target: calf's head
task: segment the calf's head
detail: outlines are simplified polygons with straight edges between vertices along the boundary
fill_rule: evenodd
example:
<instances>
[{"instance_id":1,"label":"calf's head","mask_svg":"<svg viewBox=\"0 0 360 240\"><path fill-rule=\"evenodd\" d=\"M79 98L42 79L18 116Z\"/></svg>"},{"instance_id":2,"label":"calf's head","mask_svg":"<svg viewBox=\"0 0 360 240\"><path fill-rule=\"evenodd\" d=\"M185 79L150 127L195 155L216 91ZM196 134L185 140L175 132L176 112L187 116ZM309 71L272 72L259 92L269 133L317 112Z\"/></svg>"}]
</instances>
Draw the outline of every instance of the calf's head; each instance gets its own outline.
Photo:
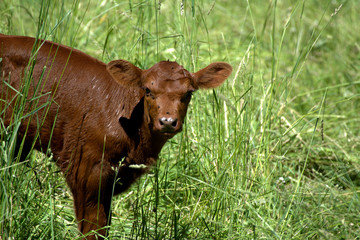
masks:
<instances>
[{"instance_id":1,"label":"calf's head","mask_svg":"<svg viewBox=\"0 0 360 240\"><path fill-rule=\"evenodd\" d=\"M195 73L191 73L175 62L166 61L162 61L156 64L147 70L143 70L124 60L115 60L107 64L107 69L111 76L121 85L141 88L144 92L144 111L145 117L149 122L150 127L153 132L157 132L169 138L182 130L183 123L191 97L193 92L200 88L205 89L214 88L222 84L227 77L231 74L232 68L229 64L221 62L213 63L201 70Z\"/></svg>"}]
</instances>

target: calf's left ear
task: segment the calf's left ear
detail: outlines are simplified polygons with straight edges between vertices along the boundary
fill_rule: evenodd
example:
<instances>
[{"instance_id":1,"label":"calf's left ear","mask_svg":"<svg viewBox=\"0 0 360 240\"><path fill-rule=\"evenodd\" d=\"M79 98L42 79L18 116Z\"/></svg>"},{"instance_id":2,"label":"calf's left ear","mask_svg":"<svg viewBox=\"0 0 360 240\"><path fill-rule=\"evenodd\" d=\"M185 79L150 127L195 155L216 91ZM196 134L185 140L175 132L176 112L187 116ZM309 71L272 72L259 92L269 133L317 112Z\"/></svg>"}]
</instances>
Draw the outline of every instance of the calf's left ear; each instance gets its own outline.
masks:
<instances>
[{"instance_id":1,"label":"calf's left ear","mask_svg":"<svg viewBox=\"0 0 360 240\"><path fill-rule=\"evenodd\" d=\"M218 87L220 85L229 77L232 71L232 66L224 62L215 62L204 68L195 73L194 74L199 88L203 88L205 89Z\"/></svg>"},{"instance_id":2,"label":"calf's left ear","mask_svg":"<svg viewBox=\"0 0 360 240\"><path fill-rule=\"evenodd\" d=\"M126 86L135 87L140 87L142 86L141 79L142 70L129 62L124 60L115 60L110 62L109 62L106 67L107 70L110 74L116 81L122 85Z\"/></svg>"}]
</instances>

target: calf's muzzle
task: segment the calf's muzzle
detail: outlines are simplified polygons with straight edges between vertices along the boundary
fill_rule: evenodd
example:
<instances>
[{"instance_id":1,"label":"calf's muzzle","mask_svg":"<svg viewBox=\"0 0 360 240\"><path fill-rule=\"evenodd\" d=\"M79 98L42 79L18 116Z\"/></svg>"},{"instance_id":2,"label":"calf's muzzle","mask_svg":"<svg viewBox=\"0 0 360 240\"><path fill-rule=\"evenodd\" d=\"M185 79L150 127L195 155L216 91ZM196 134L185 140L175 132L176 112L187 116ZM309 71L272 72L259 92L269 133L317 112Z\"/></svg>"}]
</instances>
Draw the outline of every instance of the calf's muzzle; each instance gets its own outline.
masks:
<instances>
[{"instance_id":1,"label":"calf's muzzle","mask_svg":"<svg viewBox=\"0 0 360 240\"><path fill-rule=\"evenodd\" d=\"M179 130L179 122L177 118L171 118L173 117L165 118L167 117L163 117L159 119L159 121L161 128L161 132L175 132Z\"/></svg>"}]
</instances>

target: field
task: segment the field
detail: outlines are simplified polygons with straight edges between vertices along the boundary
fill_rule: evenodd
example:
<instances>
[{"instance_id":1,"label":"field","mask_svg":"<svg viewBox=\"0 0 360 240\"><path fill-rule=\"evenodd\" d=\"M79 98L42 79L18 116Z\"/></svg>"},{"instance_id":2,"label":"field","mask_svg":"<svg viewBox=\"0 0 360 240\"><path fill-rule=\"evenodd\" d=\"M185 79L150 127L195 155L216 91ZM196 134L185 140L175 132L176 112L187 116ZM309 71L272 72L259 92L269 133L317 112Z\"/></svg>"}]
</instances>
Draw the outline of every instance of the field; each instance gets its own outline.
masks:
<instances>
[{"instance_id":1,"label":"field","mask_svg":"<svg viewBox=\"0 0 360 240\"><path fill-rule=\"evenodd\" d=\"M148 0L104 0L100 1L66 0L1 0L0 5L0 33L38 37L71 46L106 62L116 59L125 59L144 69L148 68L160 60L175 60L193 73L214 61L225 61L233 66L233 73L224 85L214 90L196 92L190 106L183 131L166 144L156 165L125 193L116 197L112 204L113 211L109 239L360 239L360 6L356 0L282 1L178 0L170 1ZM79 235L73 211L72 197L61 173L49 157L35 151L27 162L20 163L15 160L14 147L17 125L21 119L21 114L11 127L5 127L0 117L0 239L78 239Z\"/></svg>"}]
</instances>

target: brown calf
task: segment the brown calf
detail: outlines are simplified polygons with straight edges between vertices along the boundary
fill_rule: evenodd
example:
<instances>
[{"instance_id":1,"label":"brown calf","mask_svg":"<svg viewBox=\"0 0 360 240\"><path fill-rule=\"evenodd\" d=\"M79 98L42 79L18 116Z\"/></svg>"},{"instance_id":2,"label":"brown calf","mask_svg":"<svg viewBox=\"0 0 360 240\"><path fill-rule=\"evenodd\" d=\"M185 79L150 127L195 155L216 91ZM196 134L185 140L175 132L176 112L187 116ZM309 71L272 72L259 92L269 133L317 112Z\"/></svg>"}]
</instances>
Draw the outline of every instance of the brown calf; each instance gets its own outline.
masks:
<instances>
[{"instance_id":1,"label":"brown calf","mask_svg":"<svg viewBox=\"0 0 360 240\"><path fill-rule=\"evenodd\" d=\"M105 64L77 50L48 41L39 41L35 44L35 39L28 37L0 35L0 65L1 73L0 92L1 102L8 101L9 105L2 105L0 112L5 109L4 121L6 126L10 125L17 92L22 86L24 75L30 72L28 64L34 45L36 50L35 64L32 73L32 81L28 94L29 98L35 95L40 97L37 106L41 106L52 99L52 103L49 108L41 108L23 120L18 134L20 139L26 137L22 158L26 157L35 139L35 149L45 151L50 143L54 159L64 174L73 195L76 217L79 222L79 228L83 235L94 229L101 235L107 235L104 227L109 224L111 197L124 191L147 169L140 166L149 166L155 162L165 142L181 130L192 93L200 88L216 88L231 74L232 69L229 64L220 62L214 63L195 73L191 73L175 62L163 61L144 71L124 60L116 60ZM26 106L29 111L34 108L29 101ZM86 238L94 240L95 236L91 235Z\"/></svg>"}]
</instances>

